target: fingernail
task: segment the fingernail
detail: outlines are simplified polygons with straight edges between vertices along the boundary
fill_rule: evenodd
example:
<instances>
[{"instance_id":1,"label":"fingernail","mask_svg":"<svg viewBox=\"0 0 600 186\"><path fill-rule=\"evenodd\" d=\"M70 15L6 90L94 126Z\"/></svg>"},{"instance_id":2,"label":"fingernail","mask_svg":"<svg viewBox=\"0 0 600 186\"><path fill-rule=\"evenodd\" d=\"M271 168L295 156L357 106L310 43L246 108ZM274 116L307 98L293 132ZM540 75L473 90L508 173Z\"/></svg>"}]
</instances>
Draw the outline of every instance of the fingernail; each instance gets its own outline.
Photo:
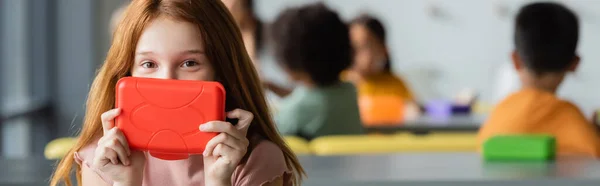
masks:
<instances>
[{"instance_id":1,"label":"fingernail","mask_svg":"<svg viewBox=\"0 0 600 186\"><path fill-rule=\"evenodd\" d=\"M207 156L207 152L205 151L203 151L203 156Z\"/></svg>"},{"instance_id":2,"label":"fingernail","mask_svg":"<svg viewBox=\"0 0 600 186\"><path fill-rule=\"evenodd\" d=\"M202 130L206 130L207 126L205 124L201 124L203 125L200 125L199 129Z\"/></svg>"}]
</instances>

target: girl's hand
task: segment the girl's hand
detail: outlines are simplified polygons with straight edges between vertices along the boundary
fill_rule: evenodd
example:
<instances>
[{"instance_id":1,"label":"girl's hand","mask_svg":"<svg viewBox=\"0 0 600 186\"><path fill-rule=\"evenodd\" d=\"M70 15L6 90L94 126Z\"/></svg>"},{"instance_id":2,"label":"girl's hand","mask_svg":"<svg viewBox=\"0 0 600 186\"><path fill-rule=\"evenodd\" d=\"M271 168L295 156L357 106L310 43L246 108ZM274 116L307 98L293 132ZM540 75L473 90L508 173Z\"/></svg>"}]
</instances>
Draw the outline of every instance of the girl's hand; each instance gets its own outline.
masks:
<instances>
[{"instance_id":1,"label":"girl's hand","mask_svg":"<svg viewBox=\"0 0 600 186\"><path fill-rule=\"evenodd\" d=\"M204 156L205 184L208 185L231 185L231 177L235 169L243 157L245 156L249 142L246 136L249 127L253 119L253 114L247 111L239 109L236 109L227 113L227 118L238 119L240 120L236 126L228 122L220 121L213 121L200 125L200 130L204 132L217 132L221 133L209 141L203 154Z\"/></svg>"},{"instance_id":2,"label":"girl's hand","mask_svg":"<svg viewBox=\"0 0 600 186\"><path fill-rule=\"evenodd\" d=\"M129 147L126 139L122 132L114 125L114 118L118 116L121 110L117 108L108 111L102 114L101 117L104 136L98 141L92 166L95 169L100 171L106 175L118 185L141 185L143 178L143 174L146 158L143 152L139 151L131 151Z\"/></svg>"}]
</instances>

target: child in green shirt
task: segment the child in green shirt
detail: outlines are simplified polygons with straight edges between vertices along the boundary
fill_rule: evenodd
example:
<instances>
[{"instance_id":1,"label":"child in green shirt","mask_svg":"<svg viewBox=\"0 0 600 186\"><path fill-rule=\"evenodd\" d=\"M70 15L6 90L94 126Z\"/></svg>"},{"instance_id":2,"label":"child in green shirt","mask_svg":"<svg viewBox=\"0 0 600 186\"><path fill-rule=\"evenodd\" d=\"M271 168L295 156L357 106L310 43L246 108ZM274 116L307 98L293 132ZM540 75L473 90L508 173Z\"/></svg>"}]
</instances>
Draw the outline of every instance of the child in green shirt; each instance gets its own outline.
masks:
<instances>
[{"instance_id":1,"label":"child in green shirt","mask_svg":"<svg viewBox=\"0 0 600 186\"><path fill-rule=\"evenodd\" d=\"M292 80L296 82L297 86L292 93L281 101L278 111L274 116L280 132L284 135L295 135L309 139L326 135L353 134L363 134L363 128L361 123L357 101L357 95L355 87L351 84L340 81L340 73L351 64L352 55L348 27L341 20L337 14L321 3L317 3L296 8L290 8L280 14L272 26L272 35L274 42L274 49L277 60Z\"/></svg>"}]
</instances>

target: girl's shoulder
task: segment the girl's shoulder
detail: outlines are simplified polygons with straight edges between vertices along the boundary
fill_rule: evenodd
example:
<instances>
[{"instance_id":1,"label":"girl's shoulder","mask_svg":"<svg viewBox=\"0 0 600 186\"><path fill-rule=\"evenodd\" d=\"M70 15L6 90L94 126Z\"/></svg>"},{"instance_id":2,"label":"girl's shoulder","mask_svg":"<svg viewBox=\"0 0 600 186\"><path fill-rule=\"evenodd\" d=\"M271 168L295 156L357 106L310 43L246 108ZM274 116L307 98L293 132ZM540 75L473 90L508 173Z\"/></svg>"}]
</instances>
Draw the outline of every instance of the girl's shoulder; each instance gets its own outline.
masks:
<instances>
[{"instance_id":1,"label":"girl's shoulder","mask_svg":"<svg viewBox=\"0 0 600 186\"><path fill-rule=\"evenodd\" d=\"M281 177L283 181L284 185L292 185L291 178L292 170L286 165L286 159L280 147L271 141L263 139L257 142L245 163L239 166L234 173L235 182L234 180L235 185L261 185L272 181Z\"/></svg>"},{"instance_id":2,"label":"girl's shoulder","mask_svg":"<svg viewBox=\"0 0 600 186\"><path fill-rule=\"evenodd\" d=\"M97 144L99 139L95 139L89 144L83 147L74 153L74 156L75 162L81 166L85 165L89 166L92 161L94 157L94 153L97 147Z\"/></svg>"}]
</instances>

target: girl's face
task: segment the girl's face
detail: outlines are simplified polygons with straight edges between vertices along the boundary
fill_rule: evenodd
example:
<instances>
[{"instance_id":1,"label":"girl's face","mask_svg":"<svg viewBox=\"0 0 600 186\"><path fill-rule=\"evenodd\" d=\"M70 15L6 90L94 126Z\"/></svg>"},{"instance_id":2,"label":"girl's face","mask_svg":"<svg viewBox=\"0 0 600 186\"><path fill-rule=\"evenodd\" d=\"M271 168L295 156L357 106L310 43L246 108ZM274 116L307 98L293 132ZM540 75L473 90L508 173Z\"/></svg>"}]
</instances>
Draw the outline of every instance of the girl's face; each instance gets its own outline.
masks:
<instances>
[{"instance_id":1,"label":"girl's face","mask_svg":"<svg viewBox=\"0 0 600 186\"><path fill-rule=\"evenodd\" d=\"M160 16L151 22L145 29L140 37L136 47L134 63L131 72L132 76L137 77L186 80L191 80L214 81L215 77L215 73L213 68L205 53L205 47L199 28L193 24Z\"/></svg>"},{"instance_id":2,"label":"girl's face","mask_svg":"<svg viewBox=\"0 0 600 186\"><path fill-rule=\"evenodd\" d=\"M364 25L358 24L352 24L350 28L350 35L355 54L352 68L357 71L364 73L376 73L380 72L384 69L386 60L386 50L384 44L375 37L373 35Z\"/></svg>"}]
</instances>

